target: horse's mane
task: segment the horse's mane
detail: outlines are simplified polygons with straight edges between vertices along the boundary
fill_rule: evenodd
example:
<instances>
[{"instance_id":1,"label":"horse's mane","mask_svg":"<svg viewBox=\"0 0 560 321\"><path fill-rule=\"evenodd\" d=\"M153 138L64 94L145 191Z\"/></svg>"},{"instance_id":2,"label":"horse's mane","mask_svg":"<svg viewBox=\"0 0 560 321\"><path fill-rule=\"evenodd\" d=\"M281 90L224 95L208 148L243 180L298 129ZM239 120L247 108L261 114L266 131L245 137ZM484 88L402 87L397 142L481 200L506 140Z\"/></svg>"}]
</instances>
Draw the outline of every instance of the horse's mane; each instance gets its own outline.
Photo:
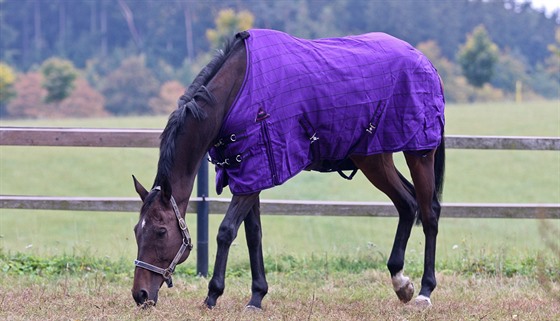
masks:
<instances>
[{"instance_id":1,"label":"horse's mane","mask_svg":"<svg viewBox=\"0 0 560 321\"><path fill-rule=\"evenodd\" d=\"M189 114L199 121L205 119L207 115L204 110L200 107L195 98L197 98L210 104L216 103L215 96L205 87L216 74L231 55L238 43L242 42L242 37L233 37L226 42L223 50L218 50L213 58L199 73L177 102L178 108L170 114L167 124L160 137L160 157L159 157L157 174L154 182L154 186L161 186L165 188L170 188L168 179L173 165L176 146L175 142L177 137L182 130Z\"/></svg>"}]
</instances>

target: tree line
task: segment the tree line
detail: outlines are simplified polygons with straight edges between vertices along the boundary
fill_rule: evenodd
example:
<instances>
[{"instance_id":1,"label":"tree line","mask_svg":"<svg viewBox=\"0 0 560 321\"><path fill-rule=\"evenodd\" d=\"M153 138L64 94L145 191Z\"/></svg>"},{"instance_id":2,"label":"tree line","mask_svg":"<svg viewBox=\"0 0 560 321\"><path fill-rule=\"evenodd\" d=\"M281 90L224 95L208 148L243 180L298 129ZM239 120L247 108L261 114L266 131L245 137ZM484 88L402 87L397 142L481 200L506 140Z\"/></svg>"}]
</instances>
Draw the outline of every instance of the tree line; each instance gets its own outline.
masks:
<instances>
[{"instance_id":1,"label":"tree line","mask_svg":"<svg viewBox=\"0 0 560 321\"><path fill-rule=\"evenodd\" d=\"M376 31L386 32L402 39L421 49L435 64L445 81L449 101L471 101L509 98L522 85L527 97L558 98L559 71L558 55L550 48L558 45L559 11L549 16L532 8L529 1L521 3L513 0L460 0L450 1L430 0L368 1L360 0L224 1L89 0L0 0L0 116L23 117L82 114L86 115L163 113L168 111L176 98L185 86L208 60L212 51L235 32L249 27L278 29L303 38L340 36ZM474 50L474 39L481 36L491 44L482 49L493 53L494 59L489 59L491 75L482 81L469 78L469 74L480 74L464 54L464 50ZM57 85L68 87L53 96L53 79L62 80ZM89 106L89 111L77 110ZM41 111L49 108L58 112Z\"/></svg>"}]
</instances>

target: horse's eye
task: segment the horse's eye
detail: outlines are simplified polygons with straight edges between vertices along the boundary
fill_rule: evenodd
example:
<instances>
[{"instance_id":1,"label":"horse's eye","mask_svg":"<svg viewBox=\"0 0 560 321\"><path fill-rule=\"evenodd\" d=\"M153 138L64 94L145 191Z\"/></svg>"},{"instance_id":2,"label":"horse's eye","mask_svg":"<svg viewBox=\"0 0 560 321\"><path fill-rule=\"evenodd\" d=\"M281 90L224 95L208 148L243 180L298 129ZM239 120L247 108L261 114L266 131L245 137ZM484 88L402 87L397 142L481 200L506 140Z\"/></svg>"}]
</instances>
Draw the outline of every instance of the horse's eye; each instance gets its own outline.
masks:
<instances>
[{"instance_id":1,"label":"horse's eye","mask_svg":"<svg viewBox=\"0 0 560 321\"><path fill-rule=\"evenodd\" d=\"M156 233L158 237L162 237L167 233L167 229L163 227L156 229Z\"/></svg>"}]
</instances>

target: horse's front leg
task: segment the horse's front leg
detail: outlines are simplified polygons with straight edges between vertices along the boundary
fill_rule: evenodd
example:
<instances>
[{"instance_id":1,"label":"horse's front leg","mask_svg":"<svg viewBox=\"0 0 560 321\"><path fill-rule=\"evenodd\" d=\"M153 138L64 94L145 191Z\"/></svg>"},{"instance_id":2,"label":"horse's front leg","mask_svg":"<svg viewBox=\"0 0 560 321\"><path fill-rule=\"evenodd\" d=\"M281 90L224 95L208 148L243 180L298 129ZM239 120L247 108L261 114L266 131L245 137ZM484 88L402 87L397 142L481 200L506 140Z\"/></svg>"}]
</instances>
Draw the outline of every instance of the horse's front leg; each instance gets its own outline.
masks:
<instances>
[{"instance_id":1,"label":"horse's front leg","mask_svg":"<svg viewBox=\"0 0 560 321\"><path fill-rule=\"evenodd\" d=\"M223 294L225 287L225 274L230 246L236 237L240 225L254 207L258 202L258 193L253 194L240 196L233 196L225 216L219 228L217 239L217 251L213 274L208 287L208 294L205 300L205 304L210 308L214 307L219 296Z\"/></svg>"},{"instance_id":2,"label":"horse's front leg","mask_svg":"<svg viewBox=\"0 0 560 321\"><path fill-rule=\"evenodd\" d=\"M266 280L262 248L262 231L260 217L260 203L257 201L246 218L244 222L247 243L249 252L252 278L252 295L247 307L261 309L261 304L263 297L268 293L268 285Z\"/></svg>"}]
</instances>

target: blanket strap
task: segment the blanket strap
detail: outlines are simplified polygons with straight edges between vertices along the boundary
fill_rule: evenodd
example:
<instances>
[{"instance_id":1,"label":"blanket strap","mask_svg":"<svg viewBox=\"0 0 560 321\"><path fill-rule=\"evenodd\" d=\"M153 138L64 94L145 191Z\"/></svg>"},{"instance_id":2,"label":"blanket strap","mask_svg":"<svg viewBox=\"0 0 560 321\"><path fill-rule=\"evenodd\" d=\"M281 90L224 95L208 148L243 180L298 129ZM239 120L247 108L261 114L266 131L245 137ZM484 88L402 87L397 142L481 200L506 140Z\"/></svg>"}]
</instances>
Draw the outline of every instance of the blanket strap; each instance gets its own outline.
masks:
<instances>
[{"instance_id":1,"label":"blanket strap","mask_svg":"<svg viewBox=\"0 0 560 321\"><path fill-rule=\"evenodd\" d=\"M342 170L337 170L338 174L345 179L350 180L352 180L356 173L357 173L358 169L357 168L352 171L352 172L349 176L345 174Z\"/></svg>"}]
</instances>

